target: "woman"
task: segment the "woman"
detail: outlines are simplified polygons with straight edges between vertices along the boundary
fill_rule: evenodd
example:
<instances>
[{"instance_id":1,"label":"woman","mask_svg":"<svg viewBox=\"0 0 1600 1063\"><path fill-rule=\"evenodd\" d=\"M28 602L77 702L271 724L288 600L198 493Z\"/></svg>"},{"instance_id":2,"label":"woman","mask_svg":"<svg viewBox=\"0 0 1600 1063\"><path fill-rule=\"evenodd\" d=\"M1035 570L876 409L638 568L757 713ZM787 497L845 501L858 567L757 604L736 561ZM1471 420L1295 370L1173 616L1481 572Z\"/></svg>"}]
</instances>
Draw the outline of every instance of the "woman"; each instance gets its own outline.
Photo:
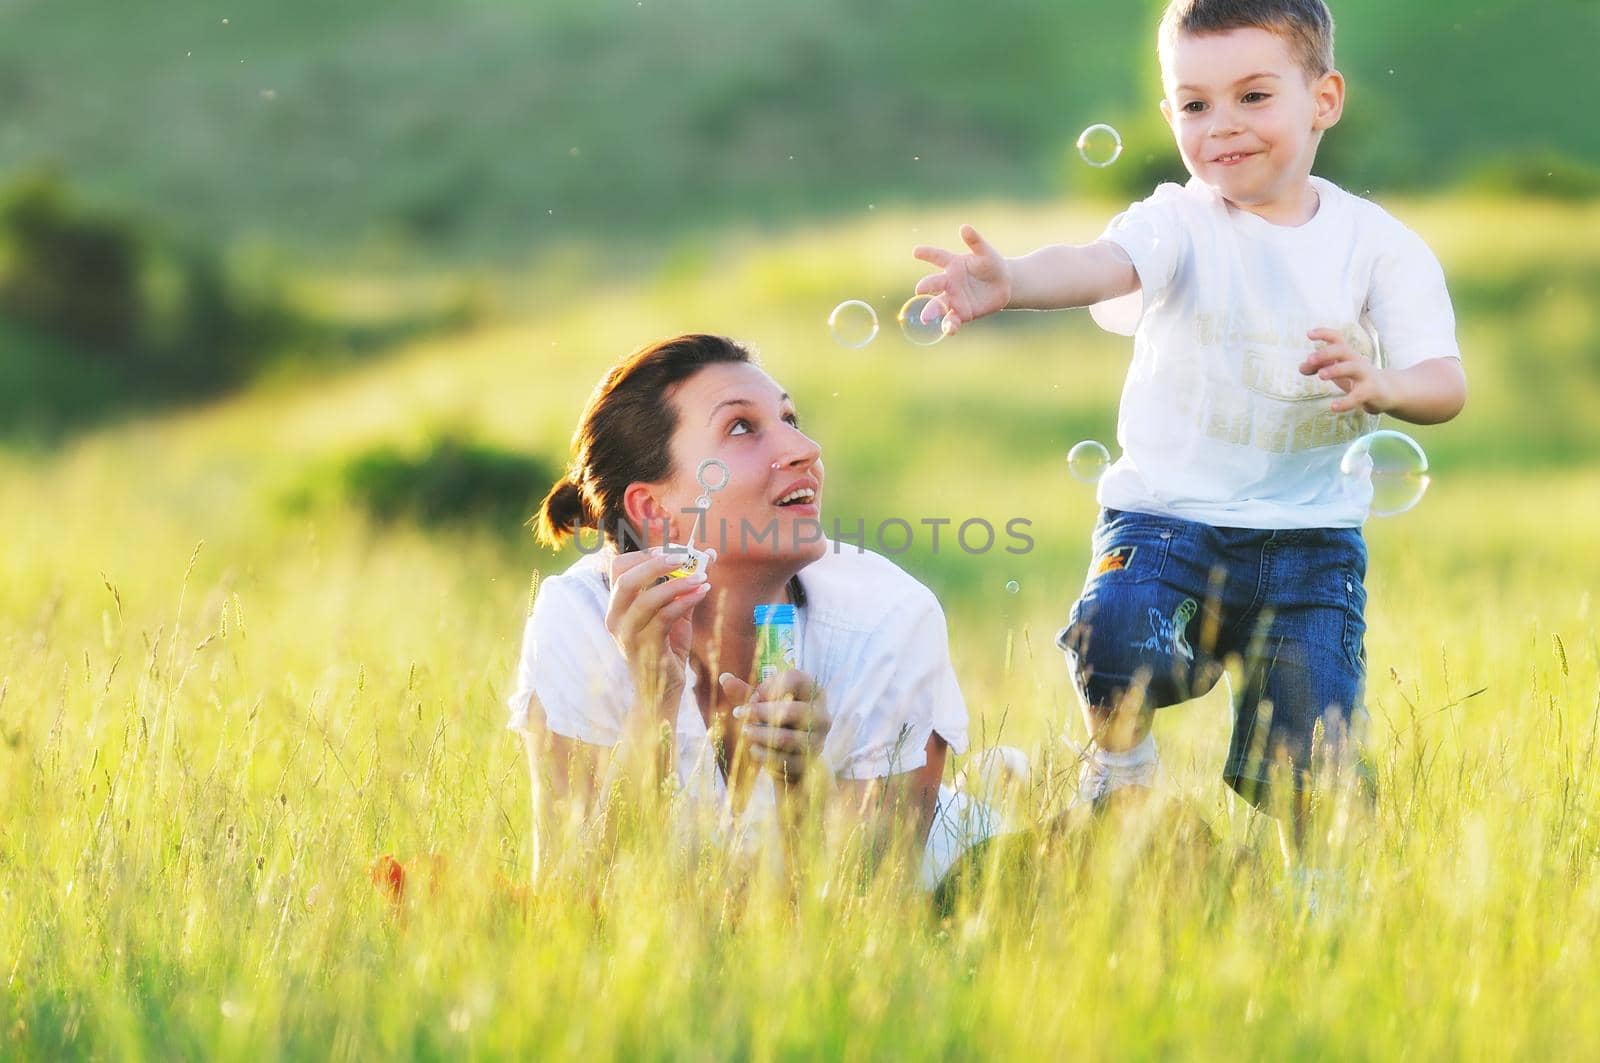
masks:
<instances>
[{"instance_id":1,"label":"woman","mask_svg":"<svg viewBox=\"0 0 1600 1063\"><path fill-rule=\"evenodd\" d=\"M551 489L535 519L540 540L555 548L575 535L586 555L565 572L543 582L526 625L508 725L526 736L538 831L553 798L581 797L618 772L675 774L689 803L726 812L722 819L742 842L771 836L779 823L805 813L806 781L829 783L828 802L886 835L910 836L922 849L921 878L931 887L968 839L943 825L931 834L948 750L966 751L968 716L950 663L943 614L930 590L880 555L823 539L819 517L825 477L819 446L801 430L792 400L739 343L714 335L685 335L637 351L607 373L588 403L576 430L569 473ZM756 649L755 606L787 603L796 606L798 667L751 687ZM713 559L693 575L666 579L685 559L667 544L694 545ZM726 467L726 485L711 493L698 477ZM943 804L967 817L965 803L946 789Z\"/></svg>"}]
</instances>

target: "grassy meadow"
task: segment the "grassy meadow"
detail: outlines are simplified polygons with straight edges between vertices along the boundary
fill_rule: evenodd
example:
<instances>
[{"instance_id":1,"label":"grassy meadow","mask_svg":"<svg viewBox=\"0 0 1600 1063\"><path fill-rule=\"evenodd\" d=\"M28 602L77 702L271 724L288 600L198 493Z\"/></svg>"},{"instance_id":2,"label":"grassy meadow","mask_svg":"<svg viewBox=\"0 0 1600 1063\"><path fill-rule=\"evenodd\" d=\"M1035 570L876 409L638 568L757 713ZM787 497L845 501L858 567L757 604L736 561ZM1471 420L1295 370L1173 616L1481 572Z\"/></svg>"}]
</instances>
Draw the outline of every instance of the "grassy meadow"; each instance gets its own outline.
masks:
<instances>
[{"instance_id":1,"label":"grassy meadow","mask_svg":"<svg viewBox=\"0 0 1600 1063\"><path fill-rule=\"evenodd\" d=\"M1029 518L1037 548L1025 557L916 549L901 560L942 598L975 734L1025 747L1041 781L1017 815L1039 817L1081 731L1052 638L1082 581L1094 498L1065 468L1072 442L1111 438L1127 346L1077 314L1007 316L924 350L898 336L892 314L920 271L908 251L973 219L1003 248L1095 235L1106 211L972 203L914 212L885 206L825 226L683 238L647 269L608 272L561 262L488 279L498 311L483 322L334 372L287 372L225 399L103 425L56 446L0 455L0 1057L39 1058L496 1056L661 1057L1584 1057L1600 1052L1600 1013L1590 1006L1600 958L1600 668L1595 595L1600 586L1600 206L1449 200L1390 204L1440 252L1455 295L1472 396L1460 420L1413 432L1434 459L1435 484L1415 512L1370 523L1369 692L1381 794L1370 820L1338 806L1323 821L1330 877L1314 905L1285 866L1270 823L1238 804L1218 781L1229 721L1221 691L1160 716L1158 727L1172 795L1211 823L1213 846L1180 845L1159 820L1040 855L1034 874L991 880L941 918L893 872L855 887L818 855L789 887L638 833L608 863L564 850L539 888L513 899L530 872L528 769L503 713L534 574L566 566L513 526L434 528L377 520L336 492L288 503L332 464L376 446L417 449L450 430L559 466L583 399L611 359L672 332L713 329L753 341L825 449L828 518ZM306 297L375 314L431 298L452 276L303 276ZM859 352L829 342L827 312L846 297L873 301L884 331ZM398 906L368 876L378 854L395 853L413 872Z\"/></svg>"}]
</instances>

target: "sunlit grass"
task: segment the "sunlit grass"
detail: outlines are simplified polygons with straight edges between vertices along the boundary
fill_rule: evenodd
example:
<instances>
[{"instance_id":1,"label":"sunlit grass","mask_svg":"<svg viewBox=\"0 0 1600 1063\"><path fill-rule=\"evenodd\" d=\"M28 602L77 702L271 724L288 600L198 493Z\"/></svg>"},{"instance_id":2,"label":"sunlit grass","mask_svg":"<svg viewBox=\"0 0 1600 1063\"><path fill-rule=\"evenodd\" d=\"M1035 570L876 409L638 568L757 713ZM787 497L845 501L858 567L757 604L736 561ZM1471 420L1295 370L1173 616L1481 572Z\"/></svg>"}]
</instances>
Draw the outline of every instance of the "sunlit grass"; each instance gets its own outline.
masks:
<instances>
[{"instance_id":1,"label":"sunlit grass","mask_svg":"<svg viewBox=\"0 0 1600 1063\"><path fill-rule=\"evenodd\" d=\"M1600 264L1594 212L1425 205L1411 218L1473 286L1495 285L1493 311L1460 300L1474 398L1461 422L1415 433L1451 456L1416 512L1370 525L1369 683L1381 793L1373 819L1344 822L1334 881L1309 908L1266 823L1233 800L1217 780L1228 723L1220 691L1159 720L1171 791L1211 822L1218 841L1196 853L1161 822L1062 843L941 919L893 881L846 889L821 858L790 888L633 836L610 863L565 850L539 893L516 896L529 871L529 793L521 748L501 727L532 570L566 564L502 534L377 529L339 503L295 517L282 494L319 461L455 426L559 461L581 402L606 362L642 341L704 327L753 339L826 448L830 516L1030 518L1037 546L1028 556L912 551L904 562L942 595L975 732L1025 747L1041 787L1022 802L1023 821L1046 814L1047 784L1071 769L1063 732L1080 737L1053 636L1081 582L1094 501L1064 470L1072 441L1110 437L1126 349L1075 314L1012 320L923 351L894 336L891 313L919 271L907 248L974 218L1007 244L1092 236L1101 220L1088 211L1035 214L979 204L935 218L883 213L867 227L730 239L698 262L547 303L529 276L514 319L326 379L286 380L228 401L79 438L59 453L0 460L0 883L0 1055L192 1056L446 1054L1040 1055L1589 1055L1600 1042L1600 1019L1588 1005L1600 952L1600 773L1593 759L1600 694L1593 593L1600 585L1600 489L1590 424L1531 424L1522 413L1535 399L1592 416L1596 317L1505 234L1543 241L1583 278ZM886 333L860 353L828 343L826 312L847 296L875 301ZM372 859L389 852L414 872L398 907L368 877ZM1561 381L1558 391L1518 390L1530 370ZM444 861L432 889L425 854Z\"/></svg>"}]
</instances>

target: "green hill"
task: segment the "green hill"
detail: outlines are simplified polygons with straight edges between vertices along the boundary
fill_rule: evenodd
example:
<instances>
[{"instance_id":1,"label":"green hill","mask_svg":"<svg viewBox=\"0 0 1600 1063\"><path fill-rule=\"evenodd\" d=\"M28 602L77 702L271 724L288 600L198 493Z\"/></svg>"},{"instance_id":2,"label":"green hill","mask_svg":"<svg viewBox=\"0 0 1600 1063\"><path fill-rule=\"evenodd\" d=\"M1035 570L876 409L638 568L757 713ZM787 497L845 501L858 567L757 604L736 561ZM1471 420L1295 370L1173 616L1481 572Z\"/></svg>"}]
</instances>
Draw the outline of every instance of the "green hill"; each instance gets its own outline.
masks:
<instances>
[{"instance_id":1,"label":"green hill","mask_svg":"<svg viewBox=\"0 0 1600 1063\"><path fill-rule=\"evenodd\" d=\"M644 236L726 220L775 225L818 211L861 213L893 203L998 195L1040 197L1106 180L1067 158L1076 132L1098 120L1123 126L1129 154L1110 179L1137 186L1175 160L1154 115L1153 4L997 0L979 7L950 0L823 0L804 4L741 0L400 1L379 6L291 0L135 5L90 0L66 12L59 5L14 1L0 10L0 180L18 168L53 164L98 202L153 213L162 224L224 242L240 235L316 249L454 247L521 255L572 238ZM1347 125L1328 143L1325 169L1357 189L1431 189L1498 161L1536 190L1542 175L1600 163L1600 125L1589 119L1600 5L1580 0L1473 0L1442 6L1347 0L1337 3L1341 62L1353 84Z\"/></svg>"}]
</instances>

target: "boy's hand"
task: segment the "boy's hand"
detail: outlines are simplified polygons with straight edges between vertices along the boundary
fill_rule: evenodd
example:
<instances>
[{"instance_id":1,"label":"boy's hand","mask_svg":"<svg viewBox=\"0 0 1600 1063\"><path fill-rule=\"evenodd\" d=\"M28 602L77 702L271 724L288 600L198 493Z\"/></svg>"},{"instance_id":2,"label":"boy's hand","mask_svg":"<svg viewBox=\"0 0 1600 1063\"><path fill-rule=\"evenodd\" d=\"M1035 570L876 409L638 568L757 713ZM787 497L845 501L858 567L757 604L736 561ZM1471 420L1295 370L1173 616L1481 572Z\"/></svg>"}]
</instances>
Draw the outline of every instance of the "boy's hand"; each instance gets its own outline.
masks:
<instances>
[{"instance_id":1,"label":"boy's hand","mask_svg":"<svg viewBox=\"0 0 1600 1063\"><path fill-rule=\"evenodd\" d=\"M1324 380L1332 380L1346 393L1342 398L1334 399L1329 406L1330 411L1341 413L1359 409L1368 414L1383 414L1395 408L1395 398L1388 374L1370 359L1353 350L1340 332L1325 327L1308 331L1308 339L1324 344L1300 365L1302 375L1315 375Z\"/></svg>"},{"instance_id":2,"label":"boy's hand","mask_svg":"<svg viewBox=\"0 0 1600 1063\"><path fill-rule=\"evenodd\" d=\"M971 252L967 254L959 254L935 247L919 246L914 249L914 256L943 270L924 277L916 284L915 293L936 295L924 308L922 315L924 323L931 323L942 315L941 330L947 335L955 332L961 325L1005 308L1010 301L1012 281L1008 261L970 225L962 225L959 234Z\"/></svg>"}]
</instances>

